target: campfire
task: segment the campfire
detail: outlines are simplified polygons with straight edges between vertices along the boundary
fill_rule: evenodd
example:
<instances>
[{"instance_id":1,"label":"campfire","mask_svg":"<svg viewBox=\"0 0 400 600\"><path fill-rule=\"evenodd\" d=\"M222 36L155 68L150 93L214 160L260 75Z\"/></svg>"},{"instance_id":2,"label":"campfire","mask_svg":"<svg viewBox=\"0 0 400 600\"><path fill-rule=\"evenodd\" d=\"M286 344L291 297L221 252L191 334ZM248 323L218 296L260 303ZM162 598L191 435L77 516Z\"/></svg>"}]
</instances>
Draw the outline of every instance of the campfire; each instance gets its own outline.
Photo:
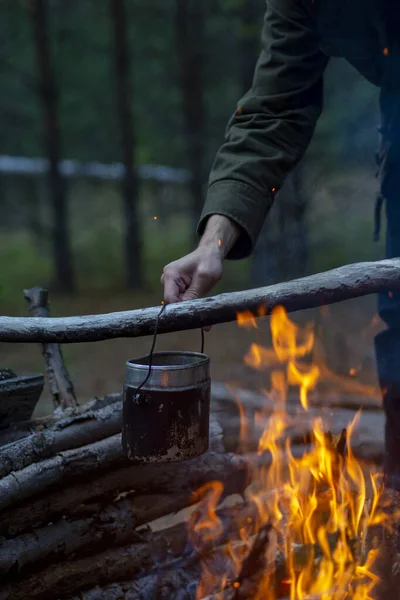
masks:
<instances>
[{"instance_id":1,"label":"campfire","mask_svg":"<svg viewBox=\"0 0 400 600\"><path fill-rule=\"evenodd\" d=\"M276 286L169 306L159 321L159 332L195 328L235 319L241 327L257 328L258 317L271 314L272 347L261 346L260 329L244 358L246 365L257 370L265 382L257 393L213 381L211 391L210 444L206 453L183 462L140 464L130 462L121 450L122 393L78 404L58 343L100 340L125 335L152 335L160 308L85 317L49 318L46 293L37 287L27 293L31 314L48 315L42 319L2 317L1 341L41 342L56 411L44 418L31 418L43 381L40 375L34 382L15 377L2 382L6 418L0 419L0 600L107 600L127 598L136 600L396 600L400 584L400 562L398 528L400 494L382 489L384 415L375 390L357 380L354 371L343 380L329 370L313 326L299 326L289 320L284 308L297 310L399 287L398 260L351 266Z\"/></svg>"},{"instance_id":2,"label":"campfire","mask_svg":"<svg viewBox=\"0 0 400 600\"><path fill-rule=\"evenodd\" d=\"M287 433L297 417L285 409L288 386L297 386L299 393L299 412L309 410L308 395L316 386L320 372L318 366L309 360L314 344L314 332L312 326L299 327L289 320L284 309L278 306L271 314L272 351L253 344L244 361L250 366L271 371L271 389L266 393L276 406L273 413L259 411L254 417L264 428L258 444L258 455L271 455L271 464L259 466L246 495L246 502L254 508L237 528L241 540L232 539L215 511L224 489L220 481L213 482L197 491L203 502L189 520L189 537L194 548L201 555L206 547L224 537L229 539L217 553L203 561L203 571L196 593L196 599L211 597L216 600L229 598L311 600L370 600L379 579L374 570L379 551L377 541L370 533L378 524L390 530L392 520L382 508L379 473L364 474L362 466L352 452L352 433L359 418L359 413L337 437L326 431L321 417L312 417L312 432L307 450L296 457ZM238 325L257 327L254 317L250 313L238 314ZM246 432L246 423L241 430Z\"/></svg>"}]
</instances>

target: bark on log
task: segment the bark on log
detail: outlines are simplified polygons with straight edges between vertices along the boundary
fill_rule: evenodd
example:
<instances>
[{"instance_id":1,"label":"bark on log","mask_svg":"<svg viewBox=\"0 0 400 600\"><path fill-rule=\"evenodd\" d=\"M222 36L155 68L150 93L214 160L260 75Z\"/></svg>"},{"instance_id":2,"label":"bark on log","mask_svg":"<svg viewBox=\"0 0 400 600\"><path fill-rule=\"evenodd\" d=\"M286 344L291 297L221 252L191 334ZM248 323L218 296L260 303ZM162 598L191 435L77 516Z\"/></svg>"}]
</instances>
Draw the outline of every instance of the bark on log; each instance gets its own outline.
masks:
<instances>
[{"instance_id":1,"label":"bark on log","mask_svg":"<svg viewBox=\"0 0 400 600\"><path fill-rule=\"evenodd\" d=\"M5 430L0 429L0 448L5 445L26 438L33 433L57 427L64 428L80 421L84 421L88 414L106 407L115 402L122 402L122 397L121 393L115 393L107 396L93 399L84 404L64 409L58 408L50 414L45 416L21 422L9 427Z\"/></svg>"},{"instance_id":2,"label":"bark on log","mask_svg":"<svg viewBox=\"0 0 400 600\"><path fill-rule=\"evenodd\" d=\"M157 598L157 600L194 600L196 587L201 573L201 569L199 565L195 565L189 569L170 569L154 574L144 576L134 581L130 581L121 583L114 583L107 586L94 588L75 597L70 600L121 600L122 598L126 600L148 600L151 598Z\"/></svg>"},{"instance_id":3,"label":"bark on log","mask_svg":"<svg viewBox=\"0 0 400 600\"><path fill-rule=\"evenodd\" d=\"M221 423L225 434L227 429L229 434L228 443L233 441L235 437L239 440L241 430L245 437L245 451L251 452L256 449L261 435L268 424L268 416L276 407L271 398L265 395L221 384L212 384L212 404L213 412ZM356 414L355 410L344 408L332 408L328 405L324 406L311 406L307 412L302 409L298 397L289 397L286 408L288 427L284 436L291 439L293 444L306 443L312 431L312 424L315 419L320 417L326 430L336 435L349 426ZM379 408L372 410L372 405L369 410L362 412L357 425L354 430L351 441L352 449L357 458L378 463L382 463L384 448L384 435L385 417L383 411ZM255 424L254 416L255 412L262 413L264 419L258 417ZM242 406L244 417L240 415L239 404ZM235 449L230 446L230 450Z\"/></svg>"},{"instance_id":4,"label":"bark on log","mask_svg":"<svg viewBox=\"0 0 400 600\"><path fill-rule=\"evenodd\" d=\"M196 563L200 556L187 547L187 523L179 523L175 526L153 533L143 533L141 542L119 548L118 553L113 549L102 553L69 562L68 567L63 564L52 565L19 582L12 582L0 588L0 600L24 600L28 597L37 600L50 600L68 598L80 591L97 585L101 586L116 581L124 581L128 578L134 578L141 573L154 573L162 569L183 566L187 563ZM201 555L205 555L227 541L227 535L239 537L240 528L246 525L249 517L253 519L257 510L254 504L222 509L217 513L223 525L221 535L218 539L208 543L202 548Z\"/></svg>"},{"instance_id":5,"label":"bark on log","mask_svg":"<svg viewBox=\"0 0 400 600\"><path fill-rule=\"evenodd\" d=\"M23 439L0 447L0 478L4 477L13 471L18 471L32 464L55 455L62 451L81 447L121 432L121 395L116 395L111 398L109 404L97 410L89 409L82 413L78 413L73 417L63 417L55 421L51 420L48 428L45 428L46 421L42 425L37 421L39 430ZM30 428L35 428L36 423L32 420Z\"/></svg>"},{"instance_id":6,"label":"bark on log","mask_svg":"<svg viewBox=\"0 0 400 600\"><path fill-rule=\"evenodd\" d=\"M42 353L45 361L46 371L49 386L55 407L60 406L64 408L78 405L74 388L63 358L60 345L56 343L49 344L41 344ZM28 303L28 308L33 317L50 317L48 302L48 291L39 287L35 287L24 291L24 296Z\"/></svg>"},{"instance_id":7,"label":"bark on log","mask_svg":"<svg viewBox=\"0 0 400 600\"><path fill-rule=\"evenodd\" d=\"M186 494L188 504L194 500L191 495L206 482L218 480L223 484L223 498L233 494L243 494L251 480L254 472L263 467L268 467L271 461L269 454L237 456L219 451L209 452L200 457L184 463L173 463L165 465L128 466L71 487L64 488L44 494L29 504L29 511L25 505L10 508L0 513L0 535L9 538L57 520L64 515L77 519L98 513L104 506L118 498L121 493L128 492L147 497L156 494ZM303 454L307 446L292 446L292 453L295 457Z\"/></svg>"},{"instance_id":8,"label":"bark on log","mask_svg":"<svg viewBox=\"0 0 400 600\"><path fill-rule=\"evenodd\" d=\"M159 563L166 560L168 556L177 557L184 553L186 542L186 528L184 524L179 524L167 530L157 532L150 540L119 548L117 553L114 549L69 563L67 568L63 564L52 566L37 573L19 583L14 582L0 588L0 600L23 600L30 598L37 600L50 600L67 598L83 589L115 581L126 579L129 573L133 577L143 571L148 572L155 569Z\"/></svg>"},{"instance_id":9,"label":"bark on log","mask_svg":"<svg viewBox=\"0 0 400 600\"><path fill-rule=\"evenodd\" d=\"M106 507L92 516L75 520L61 518L59 521L6 541L0 547L0 572L3 578L6 573L8 579L19 579L26 574L26 570L38 569L47 565L70 559L72 555L76 558L83 554L87 555L142 540L135 528L158 518L178 511L195 502L197 498L195 494L182 493L169 495L151 495L134 498L127 497Z\"/></svg>"},{"instance_id":10,"label":"bark on log","mask_svg":"<svg viewBox=\"0 0 400 600\"><path fill-rule=\"evenodd\" d=\"M44 385L44 378L42 374L35 375L0 379L0 436L6 437L10 428L18 427L18 424L31 418L35 408L40 398Z\"/></svg>"},{"instance_id":11,"label":"bark on log","mask_svg":"<svg viewBox=\"0 0 400 600\"><path fill-rule=\"evenodd\" d=\"M11 473L0 480L0 511L13 504L17 504L48 489L53 486L70 484L77 479L87 477L109 469L128 464L121 451L121 436L118 434L81 448L61 452L57 455L38 463L34 463L19 471Z\"/></svg>"},{"instance_id":12,"label":"bark on log","mask_svg":"<svg viewBox=\"0 0 400 600\"><path fill-rule=\"evenodd\" d=\"M179 463L139 465L134 466L122 454L120 433L95 443L77 449L61 452L56 456L28 466L20 471L14 472L0 480L0 510L18 504L31 497L45 492L60 485L69 486L91 477L101 476L107 478L106 471L130 466L135 477L131 481L137 493L150 493L159 490L169 492L181 490L193 490L192 483L202 479L209 480L208 473L222 473L224 465L231 465L234 471L243 472L243 461L238 457L223 453L222 430L218 423L212 418L210 425L210 450L200 457ZM129 467L125 473L130 471Z\"/></svg>"},{"instance_id":13,"label":"bark on log","mask_svg":"<svg viewBox=\"0 0 400 600\"><path fill-rule=\"evenodd\" d=\"M318 408L322 407L331 409L342 408L356 411L360 409L364 411L369 410L378 412L382 411L381 398L378 394L378 389L376 396L366 395L360 393L354 394L345 391L342 393L331 393L328 391L321 393L317 391L308 393L308 399L310 407ZM245 408L267 409L274 410L275 404L270 396L249 390L240 388L221 382L212 382L211 395L212 401L220 403L235 401L239 403ZM299 406L299 394L289 392L287 395L286 406L289 411ZM372 391L369 386L365 386L366 390ZM355 383L349 379L349 385Z\"/></svg>"},{"instance_id":14,"label":"bark on log","mask_svg":"<svg viewBox=\"0 0 400 600\"><path fill-rule=\"evenodd\" d=\"M253 311L256 317L262 306L268 315L275 306L282 305L290 312L312 308L378 292L388 292L400 289L400 258L347 265L333 270L292 281L252 290L232 293L170 305L159 320L159 334L198 328L235 320L238 312L245 310ZM55 318L0 317L0 342L12 342L71 343L96 341L121 337L135 337L153 334L155 324L160 307L153 307L145 309L108 314Z\"/></svg>"}]
</instances>

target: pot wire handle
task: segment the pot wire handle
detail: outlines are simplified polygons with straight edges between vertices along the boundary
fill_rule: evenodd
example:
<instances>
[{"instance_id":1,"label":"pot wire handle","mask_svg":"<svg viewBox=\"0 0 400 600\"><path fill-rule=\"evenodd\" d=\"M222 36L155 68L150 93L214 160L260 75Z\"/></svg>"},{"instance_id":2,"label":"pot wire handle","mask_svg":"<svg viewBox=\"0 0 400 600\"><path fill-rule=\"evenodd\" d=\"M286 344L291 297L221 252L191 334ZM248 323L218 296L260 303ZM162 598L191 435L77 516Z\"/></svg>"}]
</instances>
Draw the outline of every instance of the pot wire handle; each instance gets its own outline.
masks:
<instances>
[{"instance_id":1,"label":"pot wire handle","mask_svg":"<svg viewBox=\"0 0 400 600\"><path fill-rule=\"evenodd\" d=\"M161 316L166 308L166 303L163 303L161 308L157 316L153 337L151 348L149 354L149 365L147 374L145 378L136 390L135 396L137 398L140 391L147 382L151 376L152 368L153 356L158 332L159 322ZM201 329L201 353L204 353L205 340L204 331L205 330Z\"/></svg>"}]
</instances>

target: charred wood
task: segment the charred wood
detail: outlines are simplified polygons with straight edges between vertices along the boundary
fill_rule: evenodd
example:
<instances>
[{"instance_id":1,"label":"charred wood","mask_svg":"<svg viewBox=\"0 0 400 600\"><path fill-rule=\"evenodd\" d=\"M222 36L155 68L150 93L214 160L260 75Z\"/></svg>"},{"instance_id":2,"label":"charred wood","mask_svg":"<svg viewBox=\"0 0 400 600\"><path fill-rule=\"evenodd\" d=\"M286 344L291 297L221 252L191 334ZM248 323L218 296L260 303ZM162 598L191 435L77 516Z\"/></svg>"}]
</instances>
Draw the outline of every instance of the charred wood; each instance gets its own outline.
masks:
<instances>
[{"instance_id":1,"label":"charred wood","mask_svg":"<svg viewBox=\"0 0 400 600\"><path fill-rule=\"evenodd\" d=\"M141 532L141 540L131 545L120 547L117 552L113 549L77 560L71 560L66 568L63 563L57 564L39 571L24 579L8 583L0 588L0 600L21 600L29 597L36 600L50 600L68 598L83 590L92 588L96 585L103 586L112 582L125 581L129 578L139 577L143 573L156 575L168 568L182 568L186 565L196 565L201 556L213 551L220 545L226 543L227 537L233 535L239 537L239 530L250 518L255 519L256 509L254 504L231 507L218 510L218 515L223 525L221 536L212 542L207 542L200 552L194 552L188 544L187 533L187 524L182 522L172 527L155 532Z\"/></svg>"},{"instance_id":2,"label":"charred wood","mask_svg":"<svg viewBox=\"0 0 400 600\"><path fill-rule=\"evenodd\" d=\"M141 535L135 530L140 526L158 518L183 509L197 500L196 495L183 494L148 495L136 498L128 495L120 500L85 518L76 519L62 518L58 521L9 540L5 540L0 547L0 575L8 574L8 579L18 579L26 573L48 564L55 564L83 554L94 554L107 549L141 541Z\"/></svg>"}]
</instances>

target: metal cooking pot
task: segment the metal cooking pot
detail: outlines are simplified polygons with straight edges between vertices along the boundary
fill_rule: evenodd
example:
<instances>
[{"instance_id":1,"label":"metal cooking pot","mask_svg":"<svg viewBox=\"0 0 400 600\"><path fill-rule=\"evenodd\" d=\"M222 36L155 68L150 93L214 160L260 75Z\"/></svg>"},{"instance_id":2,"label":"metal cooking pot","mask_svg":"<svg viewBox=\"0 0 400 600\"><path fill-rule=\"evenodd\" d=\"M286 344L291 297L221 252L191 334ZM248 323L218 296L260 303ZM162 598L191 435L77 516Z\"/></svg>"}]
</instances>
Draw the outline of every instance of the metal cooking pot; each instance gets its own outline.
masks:
<instances>
[{"instance_id":1,"label":"metal cooking pot","mask_svg":"<svg viewBox=\"0 0 400 600\"><path fill-rule=\"evenodd\" d=\"M151 369L149 374L150 355L127 361L123 398L122 437L123 451L129 459L140 462L172 462L186 460L200 455L208 449L209 438L210 388L210 360L206 354L193 352L153 352L151 360Z\"/></svg>"}]
</instances>

